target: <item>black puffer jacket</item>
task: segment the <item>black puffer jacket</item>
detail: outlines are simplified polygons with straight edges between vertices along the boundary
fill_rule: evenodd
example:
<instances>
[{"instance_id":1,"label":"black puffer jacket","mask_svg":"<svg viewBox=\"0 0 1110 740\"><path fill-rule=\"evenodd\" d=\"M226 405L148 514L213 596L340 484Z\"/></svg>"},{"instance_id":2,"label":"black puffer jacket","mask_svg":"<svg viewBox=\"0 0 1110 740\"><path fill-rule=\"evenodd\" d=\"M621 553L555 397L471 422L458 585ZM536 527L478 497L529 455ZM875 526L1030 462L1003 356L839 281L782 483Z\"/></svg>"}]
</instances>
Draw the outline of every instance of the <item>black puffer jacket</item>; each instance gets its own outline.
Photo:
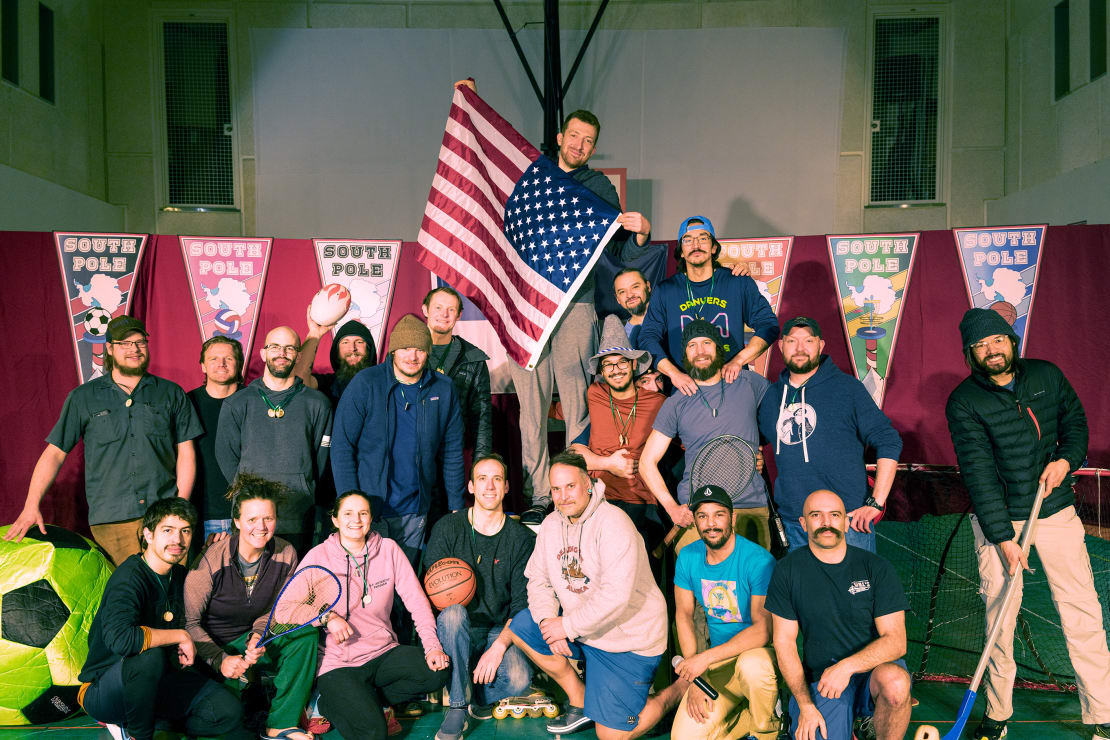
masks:
<instances>
[{"instance_id":1,"label":"black puffer jacket","mask_svg":"<svg viewBox=\"0 0 1110 740\"><path fill-rule=\"evenodd\" d=\"M486 362L489 358L482 350L461 337L453 336L441 367L436 369L445 374L453 381L463 420L465 431L464 447L474 450L474 459L490 452L492 448L492 421L490 376Z\"/></svg>"},{"instance_id":2,"label":"black puffer jacket","mask_svg":"<svg viewBox=\"0 0 1110 740\"><path fill-rule=\"evenodd\" d=\"M1016 379L1013 391L995 385L981 372L975 371L954 389L947 402L946 415L963 480L970 494L974 510L985 536L994 544L1013 539L1015 535L1011 520L1025 520L1030 512L1041 473L1048 463L1058 459L1067 459L1072 471L1081 466L1086 456L1088 440L1087 420L1081 403L1073 388L1057 366L1047 361L1017 359L1015 363ZM1044 518L1074 504L1073 480L1070 475L1044 501L1039 517Z\"/></svg>"}]
</instances>

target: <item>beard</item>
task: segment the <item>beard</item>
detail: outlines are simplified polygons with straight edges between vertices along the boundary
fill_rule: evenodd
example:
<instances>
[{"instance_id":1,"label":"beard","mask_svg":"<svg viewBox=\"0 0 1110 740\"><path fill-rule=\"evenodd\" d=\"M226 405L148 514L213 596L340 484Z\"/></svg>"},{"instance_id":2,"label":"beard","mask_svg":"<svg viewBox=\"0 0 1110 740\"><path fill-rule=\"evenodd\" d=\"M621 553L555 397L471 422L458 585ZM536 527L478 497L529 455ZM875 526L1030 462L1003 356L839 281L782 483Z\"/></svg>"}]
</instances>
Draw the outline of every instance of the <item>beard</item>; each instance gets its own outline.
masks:
<instances>
[{"instance_id":1,"label":"beard","mask_svg":"<svg viewBox=\"0 0 1110 740\"><path fill-rule=\"evenodd\" d=\"M724 361L719 350L713 360L708 366L701 368L694 365L688 358L684 358L684 365L687 373L694 381L704 381L708 380L720 372L723 366Z\"/></svg>"},{"instance_id":2,"label":"beard","mask_svg":"<svg viewBox=\"0 0 1110 740\"><path fill-rule=\"evenodd\" d=\"M807 357L798 364L798 360L792 358L786 362L786 366L791 372L799 374L805 374L817 368L820 364L820 356L811 359Z\"/></svg>"},{"instance_id":3,"label":"beard","mask_svg":"<svg viewBox=\"0 0 1110 740\"><path fill-rule=\"evenodd\" d=\"M133 367L120 365L113 362L110 370L116 370L121 376L130 377L140 377L144 375L148 368L150 360L150 355L145 355L137 367ZM106 367L109 363L105 362Z\"/></svg>"},{"instance_id":4,"label":"beard","mask_svg":"<svg viewBox=\"0 0 1110 740\"><path fill-rule=\"evenodd\" d=\"M637 316L637 317L645 315L648 307L648 302L650 298L650 294L646 294L644 298L640 303L633 307L625 309L633 316Z\"/></svg>"},{"instance_id":5,"label":"beard","mask_svg":"<svg viewBox=\"0 0 1110 740\"><path fill-rule=\"evenodd\" d=\"M272 377L280 379L288 378L293 372L295 363L289 361L288 365L283 368L279 368L274 364L275 360L271 360L267 359L265 363L267 370Z\"/></svg>"},{"instance_id":6,"label":"beard","mask_svg":"<svg viewBox=\"0 0 1110 740\"><path fill-rule=\"evenodd\" d=\"M731 518L729 522L724 528L716 529L700 530L699 535L705 543L708 549L718 550L725 546L731 539L733 534L733 528ZM715 535L720 534L720 540L712 544L704 538L709 534Z\"/></svg>"},{"instance_id":7,"label":"beard","mask_svg":"<svg viewBox=\"0 0 1110 740\"><path fill-rule=\"evenodd\" d=\"M367 354L356 363L352 365L345 360L341 361L340 367L335 370L336 380L341 384L346 384L360 371L372 365L370 356Z\"/></svg>"},{"instance_id":8,"label":"beard","mask_svg":"<svg viewBox=\"0 0 1110 740\"><path fill-rule=\"evenodd\" d=\"M983 358L983 361L976 360L974 361L977 368L987 376L1005 375L1011 372L1013 367L1013 355L1008 357L1003 353L994 353ZM995 368L988 365L989 361L996 358L1000 358L1004 360L1003 366Z\"/></svg>"}]
</instances>

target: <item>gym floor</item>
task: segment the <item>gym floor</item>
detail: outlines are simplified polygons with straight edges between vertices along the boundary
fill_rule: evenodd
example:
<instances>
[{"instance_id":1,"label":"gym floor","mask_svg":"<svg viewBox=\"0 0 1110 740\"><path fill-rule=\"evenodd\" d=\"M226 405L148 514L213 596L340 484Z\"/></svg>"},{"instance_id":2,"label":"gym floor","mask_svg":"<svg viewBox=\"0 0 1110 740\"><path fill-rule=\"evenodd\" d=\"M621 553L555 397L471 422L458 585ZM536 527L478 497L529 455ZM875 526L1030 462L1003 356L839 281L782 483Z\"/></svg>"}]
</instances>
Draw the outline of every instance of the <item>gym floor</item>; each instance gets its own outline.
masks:
<instances>
[{"instance_id":1,"label":"gym floor","mask_svg":"<svg viewBox=\"0 0 1110 740\"><path fill-rule=\"evenodd\" d=\"M1008 740L1066 740L1091 737L1090 729L1081 724L1079 705L1075 695L1046 691L1019 690L1014 691L1015 716L1010 721ZM915 686L914 695L920 703L915 707L908 737L922 724L935 725L942 735L950 729L967 686L960 684L921 682ZM72 740L108 740L109 734L85 715L62 723L41 727L0 728L0 740L12 740L54 738ZM495 738L549 738L542 719L528 719L478 722L466 735L467 740L491 740ZM441 713L434 710L416 721L402 721L405 732L397 737L412 740L432 740L439 726ZM976 725L982 711L981 697L969 725ZM596 740L593 731L575 734L576 740ZM322 737L328 740L343 740L338 732L332 732ZM668 738L669 733L663 731L647 737ZM167 740L174 736L162 734L158 737Z\"/></svg>"}]
</instances>

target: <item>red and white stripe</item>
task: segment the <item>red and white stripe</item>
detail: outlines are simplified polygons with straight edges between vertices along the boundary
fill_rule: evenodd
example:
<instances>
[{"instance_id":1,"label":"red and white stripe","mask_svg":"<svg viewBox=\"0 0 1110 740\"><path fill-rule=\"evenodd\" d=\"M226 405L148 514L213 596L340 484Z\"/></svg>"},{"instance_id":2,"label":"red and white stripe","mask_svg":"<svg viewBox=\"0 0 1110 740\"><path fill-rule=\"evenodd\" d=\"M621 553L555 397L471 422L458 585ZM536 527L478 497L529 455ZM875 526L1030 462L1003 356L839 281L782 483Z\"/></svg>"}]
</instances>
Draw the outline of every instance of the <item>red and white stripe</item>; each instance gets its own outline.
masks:
<instances>
[{"instance_id":1,"label":"red and white stripe","mask_svg":"<svg viewBox=\"0 0 1110 740\"><path fill-rule=\"evenodd\" d=\"M504 205L522 174L541 153L468 87L460 84L455 91L419 236L418 261L472 300L489 320L511 357L524 367L540 350L545 328L563 303L565 294L529 267L503 235Z\"/></svg>"}]
</instances>

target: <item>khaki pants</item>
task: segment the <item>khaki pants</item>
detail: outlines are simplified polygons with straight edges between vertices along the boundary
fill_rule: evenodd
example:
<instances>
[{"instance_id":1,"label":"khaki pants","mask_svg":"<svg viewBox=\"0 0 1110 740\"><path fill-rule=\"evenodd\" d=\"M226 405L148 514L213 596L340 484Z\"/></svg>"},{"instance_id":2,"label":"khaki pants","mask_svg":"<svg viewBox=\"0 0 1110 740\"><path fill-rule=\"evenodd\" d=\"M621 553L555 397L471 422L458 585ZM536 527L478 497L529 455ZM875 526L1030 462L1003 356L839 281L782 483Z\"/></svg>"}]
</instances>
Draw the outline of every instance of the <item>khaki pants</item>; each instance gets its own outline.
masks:
<instances>
[{"instance_id":1,"label":"khaki pants","mask_svg":"<svg viewBox=\"0 0 1110 740\"><path fill-rule=\"evenodd\" d=\"M139 530L141 523L141 518L123 521L89 526L94 540L105 550L114 564L118 566L131 555L140 553L139 539Z\"/></svg>"},{"instance_id":2,"label":"khaki pants","mask_svg":"<svg viewBox=\"0 0 1110 740\"><path fill-rule=\"evenodd\" d=\"M677 709L670 737L686 740L736 740L751 734L760 740L773 740L778 735L779 721L774 715L778 692L774 650L768 646L745 651L738 656L712 665L703 676L719 693L718 699L714 701L706 723L695 722L687 712L688 694L684 695Z\"/></svg>"},{"instance_id":3,"label":"khaki pants","mask_svg":"<svg viewBox=\"0 0 1110 740\"><path fill-rule=\"evenodd\" d=\"M1095 589L1089 556L1085 544L1083 526L1073 507L1069 507L1039 520L1033 542L1044 570L1054 603L1058 611L1070 658L1076 674L1083 722L1089 725L1110 722L1110 654L1102 621L1102 611ZM986 714L993 719L1006 720L1013 714L1012 691L1017 669L1013 656L1013 638L1018 608L1021 602L1023 584L1019 581L1016 595L1005 617L998 642L992 647L986 671ZM985 538L974 515L972 521L981 584L980 591L986 607L986 627L988 632L1001 609L1002 595L1008 578L999 550ZM1014 521L1019 540L1025 521Z\"/></svg>"}]
</instances>

